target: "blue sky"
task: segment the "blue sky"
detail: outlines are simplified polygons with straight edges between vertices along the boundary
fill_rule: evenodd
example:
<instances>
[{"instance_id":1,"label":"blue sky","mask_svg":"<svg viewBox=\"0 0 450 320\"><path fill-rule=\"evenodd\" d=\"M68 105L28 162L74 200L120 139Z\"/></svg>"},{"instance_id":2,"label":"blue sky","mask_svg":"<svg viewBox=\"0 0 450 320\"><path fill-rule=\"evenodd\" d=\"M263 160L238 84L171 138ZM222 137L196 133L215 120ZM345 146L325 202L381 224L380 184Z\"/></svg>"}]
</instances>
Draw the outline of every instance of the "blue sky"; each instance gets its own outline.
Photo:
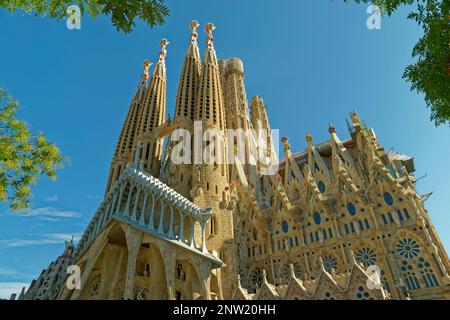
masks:
<instances>
[{"instance_id":1,"label":"blue sky","mask_svg":"<svg viewBox=\"0 0 450 320\"><path fill-rule=\"evenodd\" d=\"M0 298L37 276L64 248L64 238L79 237L99 204L103 195L112 154L130 101L138 83L143 59L157 60L160 38L167 37L170 42L167 59L168 77L168 111L172 113L177 84L189 38L188 23L195 18L202 24L199 41L202 49L204 42L203 26L208 22L216 23L215 44L219 58L238 56L244 61L248 97L262 95L267 105L272 127L281 129L280 134L288 136L294 151L305 149L305 133L310 130L316 143L328 139L328 123L333 122L341 139L348 137L344 119L353 108L374 129L383 146L388 150L392 147L415 158L416 177L428 176L417 183L418 193L435 192L425 204L446 247L450 249L450 216L447 201L450 197L450 172L448 162L450 158L449 126L436 128L429 120L429 112L421 96L411 91L401 77L404 67L411 62L411 49L420 36L420 29L411 21L405 20L409 9L404 8L389 18L382 18L382 30L369 30L366 26L366 5L344 4L342 0L326 1L308 0L274 1L262 0L194 1L171 1L166 2L172 11L165 25L152 30L140 22L131 34L118 33L107 18L82 18L81 30L67 30L65 22L0 11L0 36L2 43L0 54L0 84L22 103L20 116L28 122L33 131L43 131L72 161L60 172L56 183L43 179L34 189L33 208L27 216L10 213L6 205L0 205Z\"/></svg>"}]
</instances>

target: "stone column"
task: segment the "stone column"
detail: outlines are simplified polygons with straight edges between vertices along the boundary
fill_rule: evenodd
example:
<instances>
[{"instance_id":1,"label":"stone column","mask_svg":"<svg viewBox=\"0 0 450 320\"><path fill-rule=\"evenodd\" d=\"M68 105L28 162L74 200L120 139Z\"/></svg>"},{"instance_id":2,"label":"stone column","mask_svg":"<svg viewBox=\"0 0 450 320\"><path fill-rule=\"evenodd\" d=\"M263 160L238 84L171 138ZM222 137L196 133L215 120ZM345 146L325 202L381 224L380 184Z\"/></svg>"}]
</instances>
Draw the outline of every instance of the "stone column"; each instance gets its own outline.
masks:
<instances>
[{"instance_id":1,"label":"stone column","mask_svg":"<svg viewBox=\"0 0 450 320\"><path fill-rule=\"evenodd\" d=\"M167 250L165 246L164 248L162 245L158 245L159 248L161 252L165 252L164 257L163 255L167 285L167 299L170 300L175 300L175 273L176 255L176 251L172 250Z\"/></svg>"},{"instance_id":2,"label":"stone column","mask_svg":"<svg viewBox=\"0 0 450 320\"><path fill-rule=\"evenodd\" d=\"M195 247L195 243L194 238L195 240L194 234L195 228L194 230L195 221L191 216L190 223L191 221L190 232L190 240L189 244L192 248Z\"/></svg>"},{"instance_id":3,"label":"stone column","mask_svg":"<svg viewBox=\"0 0 450 320\"><path fill-rule=\"evenodd\" d=\"M125 276L125 280L124 299L129 300L134 298L134 279L137 259L143 236L143 233L136 230L128 226L124 226L124 230L126 238L128 250L128 256L127 267Z\"/></svg>"},{"instance_id":4,"label":"stone column","mask_svg":"<svg viewBox=\"0 0 450 320\"><path fill-rule=\"evenodd\" d=\"M206 242L205 227L206 221L202 221L201 228L202 235L201 236L201 242L202 242L201 246L201 250L203 253L207 253Z\"/></svg>"}]
</instances>

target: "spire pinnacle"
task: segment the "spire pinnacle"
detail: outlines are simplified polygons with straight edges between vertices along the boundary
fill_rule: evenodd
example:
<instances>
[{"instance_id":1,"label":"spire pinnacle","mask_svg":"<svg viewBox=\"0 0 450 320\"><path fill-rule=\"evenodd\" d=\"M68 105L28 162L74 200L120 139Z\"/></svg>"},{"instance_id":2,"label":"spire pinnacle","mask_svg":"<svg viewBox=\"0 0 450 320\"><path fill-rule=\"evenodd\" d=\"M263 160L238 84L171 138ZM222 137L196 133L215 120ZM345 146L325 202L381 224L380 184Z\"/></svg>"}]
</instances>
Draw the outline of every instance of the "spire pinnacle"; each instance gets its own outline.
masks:
<instances>
[{"instance_id":1,"label":"spire pinnacle","mask_svg":"<svg viewBox=\"0 0 450 320\"><path fill-rule=\"evenodd\" d=\"M334 125L332 124L334 123L329 123L329 133L331 134L336 132L335 129Z\"/></svg>"},{"instance_id":2,"label":"spire pinnacle","mask_svg":"<svg viewBox=\"0 0 450 320\"><path fill-rule=\"evenodd\" d=\"M214 48L214 44L213 31L216 27L212 23L208 23L205 28L205 32L207 33L207 37L206 42L209 49L213 49Z\"/></svg>"},{"instance_id":3,"label":"spire pinnacle","mask_svg":"<svg viewBox=\"0 0 450 320\"><path fill-rule=\"evenodd\" d=\"M197 42L198 35L197 32L197 28L201 25L195 20L194 20L190 23L189 28L192 30L191 35L191 43L196 44Z\"/></svg>"},{"instance_id":4,"label":"spire pinnacle","mask_svg":"<svg viewBox=\"0 0 450 320\"><path fill-rule=\"evenodd\" d=\"M267 279L266 270L264 269L262 269L262 279L264 283L267 283Z\"/></svg>"},{"instance_id":5,"label":"spire pinnacle","mask_svg":"<svg viewBox=\"0 0 450 320\"><path fill-rule=\"evenodd\" d=\"M152 64L149 60L146 59L143 64L143 68L144 68L143 72L141 76L141 86L145 86L146 83L149 77L149 69Z\"/></svg>"},{"instance_id":6,"label":"spire pinnacle","mask_svg":"<svg viewBox=\"0 0 450 320\"><path fill-rule=\"evenodd\" d=\"M164 61L167 54L166 48L169 43L170 45L170 43L166 38L162 39L160 43L161 49L160 55L159 58L159 62L163 62Z\"/></svg>"},{"instance_id":7,"label":"spire pinnacle","mask_svg":"<svg viewBox=\"0 0 450 320\"><path fill-rule=\"evenodd\" d=\"M351 118L352 122L355 126L358 125L359 125L360 121L359 117L356 111L353 111L351 114Z\"/></svg>"}]
</instances>

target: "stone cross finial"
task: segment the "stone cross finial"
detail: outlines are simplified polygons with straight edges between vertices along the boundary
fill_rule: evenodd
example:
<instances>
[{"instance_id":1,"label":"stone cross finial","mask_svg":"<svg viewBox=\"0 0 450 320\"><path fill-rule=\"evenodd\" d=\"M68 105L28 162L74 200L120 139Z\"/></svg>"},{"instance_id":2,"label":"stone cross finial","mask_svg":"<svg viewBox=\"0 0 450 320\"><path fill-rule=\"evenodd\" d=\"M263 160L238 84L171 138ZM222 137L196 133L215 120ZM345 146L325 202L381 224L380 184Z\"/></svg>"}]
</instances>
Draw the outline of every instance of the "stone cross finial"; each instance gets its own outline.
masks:
<instances>
[{"instance_id":1,"label":"stone cross finial","mask_svg":"<svg viewBox=\"0 0 450 320\"><path fill-rule=\"evenodd\" d=\"M195 20L193 20L190 24L189 26L192 31L191 34L191 41L192 43L196 43L198 37L197 30L197 28L201 25Z\"/></svg>"},{"instance_id":2,"label":"stone cross finial","mask_svg":"<svg viewBox=\"0 0 450 320\"><path fill-rule=\"evenodd\" d=\"M208 23L205 28L205 32L207 33L207 37L206 42L209 48L213 48L214 39L213 36L213 29L214 31L216 27L212 23Z\"/></svg>"},{"instance_id":3,"label":"stone cross finial","mask_svg":"<svg viewBox=\"0 0 450 320\"><path fill-rule=\"evenodd\" d=\"M159 61L163 61L165 58L167 54L166 48L169 43L170 45L170 43L166 38L162 39L160 43L161 49L159 60Z\"/></svg>"}]
</instances>

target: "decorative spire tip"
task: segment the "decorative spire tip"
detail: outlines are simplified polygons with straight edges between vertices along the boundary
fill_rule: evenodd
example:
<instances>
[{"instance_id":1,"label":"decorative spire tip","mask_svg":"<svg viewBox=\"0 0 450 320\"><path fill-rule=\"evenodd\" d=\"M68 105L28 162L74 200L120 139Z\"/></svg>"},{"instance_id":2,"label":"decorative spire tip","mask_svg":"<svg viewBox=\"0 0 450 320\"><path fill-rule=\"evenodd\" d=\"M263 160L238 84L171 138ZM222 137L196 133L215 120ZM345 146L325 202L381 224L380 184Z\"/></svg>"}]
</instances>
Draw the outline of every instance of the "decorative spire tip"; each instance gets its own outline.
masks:
<instances>
[{"instance_id":1,"label":"decorative spire tip","mask_svg":"<svg viewBox=\"0 0 450 320\"><path fill-rule=\"evenodd\" d=\"M207 41L208 48L213 48L214 40L213 36L213 32L216 28L214 24L210 23L208 23L205 28L205 32L207 33L207 38L206 43Z\"/></svg>"},{"instance_id":2,"label":"decorative spire tip","mask_svg":"<svg viewBox=\"0 0 450 320\"><path fill-rule=\"evenodd\" d=\"M149 76L149 68L150 68L152 64L148 59L144 60L143 67L144 69L141 78L141 85L145 85L147 80L148 80Z\"/></svg>"},{"instance_id":3,"label":"decorative spire tip","mask_svg":"<svg viewBox=\"0 0 450 320\"><path fill-rule=\"evenodd\" d=\"M160 41L161 50L159 60L160 62L164 60L167 54L166 46L170 44L170 42L165 38Z\"/></svg>"},{"instance_id":4,"label":"decorative spire tip","mask_svg":"<svg viewBox=\"0 0 450 320\"><path fill-rule=\"evenodd\" d=\"M189 26L192 31L191 34L191 41L192 43L196 43L198 38L197 29L200 25L197 20L193 20L190 24Z\"/></svg>"}]
</instances>

